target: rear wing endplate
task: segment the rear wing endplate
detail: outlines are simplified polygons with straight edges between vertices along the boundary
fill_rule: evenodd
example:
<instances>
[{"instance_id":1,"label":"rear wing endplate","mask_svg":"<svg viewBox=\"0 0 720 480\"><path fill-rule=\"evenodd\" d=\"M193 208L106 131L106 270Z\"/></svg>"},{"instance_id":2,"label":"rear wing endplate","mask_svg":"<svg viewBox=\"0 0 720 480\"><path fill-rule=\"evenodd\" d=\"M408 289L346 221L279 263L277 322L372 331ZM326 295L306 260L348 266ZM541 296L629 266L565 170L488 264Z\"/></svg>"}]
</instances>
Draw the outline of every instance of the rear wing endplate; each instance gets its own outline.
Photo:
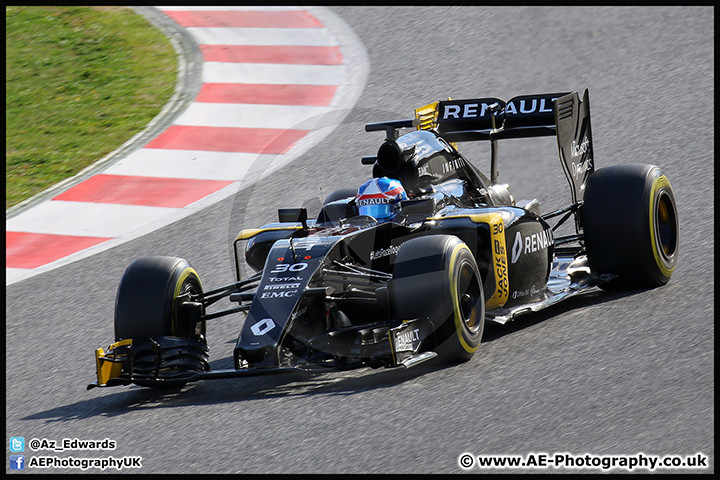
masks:
<instances>
[{"instance_id":1,"label":"rear wing endplate","mask_svg":"<svg viewBox=\"0 0 720 480\"><path fill-rule=\"evenodd\" d=\"M584 197L584 190L590 175L594 170L594 158L591 129L591 122L588 91L586 88L581 102L576 91L557 100L555 104L555 119L557 134L558 149L562 166L571 188L571 192L573 203L582 201Z\"/></svg>"}]
</instances>

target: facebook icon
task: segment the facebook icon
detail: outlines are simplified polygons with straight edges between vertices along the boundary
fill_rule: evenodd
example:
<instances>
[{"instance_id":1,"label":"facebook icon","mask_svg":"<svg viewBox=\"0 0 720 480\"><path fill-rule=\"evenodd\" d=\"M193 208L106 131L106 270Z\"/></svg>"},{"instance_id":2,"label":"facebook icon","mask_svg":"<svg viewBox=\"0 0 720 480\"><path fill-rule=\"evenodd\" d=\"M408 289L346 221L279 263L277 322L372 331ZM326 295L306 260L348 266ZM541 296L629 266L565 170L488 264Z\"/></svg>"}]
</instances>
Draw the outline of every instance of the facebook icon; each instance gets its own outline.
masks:
<instances>
[{"instance_id":1,"label":"facebook icon","mask_svg":"<svg viewBox=\"0 0 720 480\"><path fill-rule=\"evenodd\" d=\"M24 455L11 455L10 458L10 469L13 470L23 470L24 468Z\"/></svg>"}]
</instances>

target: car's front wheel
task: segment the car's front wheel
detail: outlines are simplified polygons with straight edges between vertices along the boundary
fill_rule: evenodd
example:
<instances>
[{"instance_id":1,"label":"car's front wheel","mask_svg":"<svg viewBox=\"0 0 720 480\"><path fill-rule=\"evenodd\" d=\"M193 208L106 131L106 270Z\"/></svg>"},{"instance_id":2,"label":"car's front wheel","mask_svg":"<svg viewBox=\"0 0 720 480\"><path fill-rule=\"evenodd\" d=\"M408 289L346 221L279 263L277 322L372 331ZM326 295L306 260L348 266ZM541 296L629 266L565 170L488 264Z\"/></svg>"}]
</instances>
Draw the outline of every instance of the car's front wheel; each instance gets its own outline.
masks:
<instances>
[{"instance_id":1,"label":"car's front wheel","mask_svg":"<svg viewBox=\"0 0 720 480\"><path fill-rule=\"evenodd\" d=\"M157 387L182 385L195 374L208 369L208 350L205 338L205 322L200 320L202 305L192 299L202 293L202 286L197 273L187 261L179 258L158 256L136 259L127 269L121 280L117 293L115 309L115 340L132 339L132 364L130 373L135 384Z\"/></svg>"},{"instance_id":2,"label":"car's front wheel","mask_svg":"<svg viewBox=\"0 0 720 480\"><path fill-rule=\"evenodd\" d=\"M457 237L450 235L430 235L406 241L397 253L390 290L391 309L395 320L402 320L429 317L436 329L427 348L435 350L444 361L451 362L464 362L471 358L479 347L484 328L485 303L481 277L474 257L468 246Z\"/></svg>"}]
</instances>

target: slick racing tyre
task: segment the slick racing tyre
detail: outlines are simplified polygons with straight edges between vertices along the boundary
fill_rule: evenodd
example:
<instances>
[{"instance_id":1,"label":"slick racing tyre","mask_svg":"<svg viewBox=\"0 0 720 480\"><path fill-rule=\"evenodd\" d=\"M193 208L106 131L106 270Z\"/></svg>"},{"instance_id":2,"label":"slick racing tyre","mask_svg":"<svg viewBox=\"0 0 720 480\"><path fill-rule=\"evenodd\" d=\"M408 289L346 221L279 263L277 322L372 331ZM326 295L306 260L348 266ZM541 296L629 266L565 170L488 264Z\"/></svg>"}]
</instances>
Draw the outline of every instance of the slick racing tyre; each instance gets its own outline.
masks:
<instances>
[{"instance_id":1,"label":"slick racing tyre","mask_svg":"<svg viewBox=\"0 0 720 480\"><path fill-rule=\"evenodd\" d=\"M628 164L599 169L592 174L587 185L582 210L582 222L589 265L594 272L614 274L617 278L600 286L606 289L628 289L651 288L667 284L676 266L679 242L678 214L673 189L668 179L658 166L643 164Z\"/></svg>"},{"instance_id":2,"label":"slick racing tyre","mask_svg":"<svg viewBox=\"0 0 720 480\"><path fill-rule=\"evenodd\" d=\"M135 384L150 386L177 386L186 383L187 379L197 373L208 369L208 351L205 338L205 322L201 321L202 305L191 301L190 296L202 294L202 286L197 274L187 261L172 257L149 257L139 259L130 264L122 278L117 293L115 309L115 340L132 339L132 376Z\"/></svg>"},{"instance_id":3,"label":"slick racing tyre","mask_svg":"<svg viewBox=\"0 0 720 480\"><path fill-rule=\"evenodd\" d=\"M136 260L128 267L121 280L117 293L115 309L115 334L116 340L139 337L164 336L191 337L199 340L204 335L205 325L198 327L186 313L188 309L183 308L180 296L187 293L202 294L202 288L198 275L187 261L172 257L149 257Z\"/></svg>"},{"instance_id":4,"label":"slick racing tyre","mask_svg":"<svg viewBox=\"0 0 720 480\"><path fill-rule=\"evenodd\" d=\"M479 347L484 328L485 303L481 277L474 257L468 246L457 237L449 235L430 235L405 241L398 252L394 266L393 277L389 291L392 312L395 319L400 320L429 317L436 329L428 345L421 346L422 350L435 350L443 361L450 363L464 362L470 359Z\"/></svg>"}]
</instances>

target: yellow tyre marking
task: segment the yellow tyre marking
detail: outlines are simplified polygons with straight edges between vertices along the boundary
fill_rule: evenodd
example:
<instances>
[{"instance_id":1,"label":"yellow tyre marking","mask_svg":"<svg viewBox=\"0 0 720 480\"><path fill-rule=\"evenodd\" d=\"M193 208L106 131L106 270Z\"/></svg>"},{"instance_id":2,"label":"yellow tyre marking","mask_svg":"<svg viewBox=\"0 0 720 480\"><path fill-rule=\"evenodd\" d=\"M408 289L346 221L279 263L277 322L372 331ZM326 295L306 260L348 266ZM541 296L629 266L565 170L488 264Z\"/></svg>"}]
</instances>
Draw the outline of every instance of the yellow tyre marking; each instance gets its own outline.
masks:
<instances>
[{"instance_id":1,"label":"yellow tyre marking","mask_svg":"<svg viewBox=\"0 0 720 480\"><path fill-rule=\"evenodd\" d=\"M652 251L657 265L664 276L671 277L675 267L668 269L665 265L661 257L656 240L655 229L655 222L656 220L654 212L655 195L662 187L672 188L668 178L664 174L655 179L651 187L649 207L650 230Z\"/></svg>"},{"instance_id":2,"label":"yellow tyre marking","mask_svg":"<svg viewBox=\"0 0 720 480\"><path fill-rule=\"evenodd\" d=\"M174 294L172 298L173 305L172 306L172 312L171 331L173 336L176 336L175 319L176 314L175 309L175 299L180 295L180 291L185 280L192 274L194 274L200 284L200 288L202 288L199 277L196 271L191 267L186 267L180 275L175 287Z\"/></svg>"},{"instance_id":3,"label":"yellow tyre marking","mask_svg":"<svg viewBox=\"0 0 720 480\"><path fill-rule=\"evenodd\" d=\"M462 243L455 246L451 254L449 274L450 279L451 297L453 302L454 320L457 335L461 345L467 352L472 354L478 349L479 345L475 347L470 347L465 340L463 336L463 324L464 322L461 313L460 303L457 288L457 284L455 280L455 261L461 250L466 250L472 254L467 246L463 243Z\"/></svg>"}]
</instances>

